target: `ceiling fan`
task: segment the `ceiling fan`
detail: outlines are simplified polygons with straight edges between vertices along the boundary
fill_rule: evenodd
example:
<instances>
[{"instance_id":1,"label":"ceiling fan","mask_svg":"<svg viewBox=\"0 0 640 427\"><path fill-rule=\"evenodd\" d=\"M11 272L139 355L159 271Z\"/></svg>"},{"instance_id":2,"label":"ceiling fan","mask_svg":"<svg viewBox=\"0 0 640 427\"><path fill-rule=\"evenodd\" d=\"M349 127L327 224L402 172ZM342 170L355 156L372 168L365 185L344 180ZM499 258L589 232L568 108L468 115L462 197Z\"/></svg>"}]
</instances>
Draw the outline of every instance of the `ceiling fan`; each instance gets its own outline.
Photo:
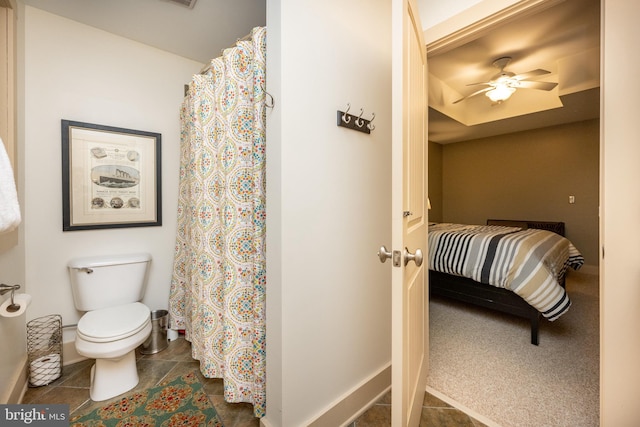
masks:
<instances>
[{"instance_id":1,"label":"ceiling fan","mask_svg":"<svg viewBox=\"0 0 640 427\"><path fill-rule=\"evenodd\" d=\"M489 81L469 84L468 86L485 85L486 87L470 94L453 102L455 104L474 96L484 93L495 104L499 104L507 99L518 89L532 89L549 91L556 87L558 83L533 81L528 79L550 74L549 70L537 69L518 75L504 70L512 58L510 57L502 57L497 59L493 62L493 66L501 70Z\"/></svg>"}]
</instances>

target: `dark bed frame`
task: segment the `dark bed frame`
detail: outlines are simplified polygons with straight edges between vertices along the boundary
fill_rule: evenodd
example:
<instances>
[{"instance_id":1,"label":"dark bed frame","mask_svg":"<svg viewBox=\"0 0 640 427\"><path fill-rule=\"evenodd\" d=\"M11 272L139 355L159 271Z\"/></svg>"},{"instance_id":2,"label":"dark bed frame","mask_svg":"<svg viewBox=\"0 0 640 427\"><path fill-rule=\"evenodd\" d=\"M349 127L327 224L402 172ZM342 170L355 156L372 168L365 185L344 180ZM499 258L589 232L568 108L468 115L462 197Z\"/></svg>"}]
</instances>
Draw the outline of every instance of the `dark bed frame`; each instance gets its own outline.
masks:
<instances>
[{"instance_id":1,"label":"dark bed frame","mask_svg":"<svg viewBox=\"0 0 640 427\"><path fill-rule=\"evenodd\" d=\"M429 270L429 278L430 294L450 298L479 306L522 317L530 321L531 329L531 344L539 345L539 333L540 313L523 299L512 291L477 282L472 279ZM487 220L487 225L495 225L541 229L552 231L564 237L564 222L529 221L497 220ZM560 284L564 287L564 276Z\"/></svg>"}]
</instances>

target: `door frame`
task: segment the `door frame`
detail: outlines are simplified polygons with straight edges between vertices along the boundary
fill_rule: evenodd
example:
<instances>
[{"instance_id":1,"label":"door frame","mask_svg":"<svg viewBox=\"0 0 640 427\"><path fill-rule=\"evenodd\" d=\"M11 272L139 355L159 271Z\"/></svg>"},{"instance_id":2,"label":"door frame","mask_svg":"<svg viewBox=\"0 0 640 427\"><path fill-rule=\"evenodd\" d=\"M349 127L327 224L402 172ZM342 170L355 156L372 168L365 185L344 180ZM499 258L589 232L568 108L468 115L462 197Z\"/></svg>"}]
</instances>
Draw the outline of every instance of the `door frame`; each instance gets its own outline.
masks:
<instances>
[{"instance_id":1,"label":"door frame","mask_svg":"<svg viewBox=\"0 0 640 427\"><path fill-rule=\"evenodd\" d=\"M505 24L522 17L542 11L564 1L564 0L482 0L481 2L448 19L429 28L424 31L424 38L427 48L427 57L448 51L465 44L474 39L482 36L489 32L497 25Z\"/></svg>"},{"instance_id":2,"label":"door frame","mask_svg":"<svg viewBox=\"0 0 640 427\"><path fill-rule=\"evenodd\" d=\"M564 0L483 0L458 14L429 28L424 31L424 37L427 48L427 57L449 51L483 35L490 31L495 26L505 24L522 17L542 11L564 1ZM603 415L604 405L602 384L603 380L604 353L603 338L604 334L603 309L602 299L605 279L602 269L604 249L603 244L604 240L603 223L604 202L603 191L604 174L602 169L605 142L604 123L605 112L604 103L604 79L601 72L600 85L600 134L599 139L601 168L599 177L600 205L599 233L600 263L599 285L600 293L600 375L600 421L604 420ZM600 56L600 69L604 69L604 25L602 24L600 30L601 49ZM601 0L601 15L605 14L605 0Z\"/></svg>"}]
</instances>

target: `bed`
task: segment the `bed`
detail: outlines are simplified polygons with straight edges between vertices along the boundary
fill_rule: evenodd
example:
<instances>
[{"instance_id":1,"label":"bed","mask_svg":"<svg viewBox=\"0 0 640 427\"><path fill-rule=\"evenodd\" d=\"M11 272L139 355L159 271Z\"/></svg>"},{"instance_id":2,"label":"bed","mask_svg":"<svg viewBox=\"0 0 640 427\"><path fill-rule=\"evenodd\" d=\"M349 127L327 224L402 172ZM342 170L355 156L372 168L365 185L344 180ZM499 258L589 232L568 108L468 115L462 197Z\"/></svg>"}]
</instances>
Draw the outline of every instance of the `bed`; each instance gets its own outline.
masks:
<instances>
[{"instance_id":1,"label":"bed","mask_svg":"<svg viewBox=\"0 0 640 427\"><path fill-rule=\"evenodd\" d=\"M486 225L472 225L441 223L429 224L429 266L430 294L450 298L522 317L530 321L531 331L531 344L539 345L539 327L541 316L553 322L569 309L571 302L564 287L567 268L579 269L584 262L584 258L568 239L564 238L564 222L496 220L488 220Z\"/></svg>"}]
</instances>

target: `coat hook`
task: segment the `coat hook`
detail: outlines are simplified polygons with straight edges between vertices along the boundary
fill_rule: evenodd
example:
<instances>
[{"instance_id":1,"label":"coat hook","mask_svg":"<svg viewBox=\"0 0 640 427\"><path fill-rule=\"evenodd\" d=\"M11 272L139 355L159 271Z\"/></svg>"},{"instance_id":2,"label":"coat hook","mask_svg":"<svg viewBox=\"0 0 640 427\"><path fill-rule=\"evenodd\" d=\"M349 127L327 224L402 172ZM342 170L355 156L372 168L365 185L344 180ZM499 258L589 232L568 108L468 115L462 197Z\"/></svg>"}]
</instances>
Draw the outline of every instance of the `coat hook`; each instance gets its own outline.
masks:
<instances>
[{"instance_id":1,"label":"coat hook","mask_svg":"<svg viewBox=\"0 0 640 427\"><path fill-rule=\"evenodd\" d=\"M351 121L351 117L348 117L347 114L350 109L350 103L347 103L347 107L345 112L344 112L342 116L342 121L343 119L344 123L348 123Z\"/></svg>"},{"instance_id":2,"label":"coat hook","mask_svg":"<svg viewBox=\"0 0 640 427\"><path fill-rule=\"evenodd\" d=\"M361 120L361 118L363 114L363 110L361 107L360 113L358 117L355 122L355 123L358 127L362 127L364 125L364 121Z\"/></svg>"},{"instance_id":3,"label":"coat hook","mask_svg":"<svg viewBox=\"0 0 640 427\"><path fill-rule=\"evenodd\" d=\"M346 111L342 112L339 108L336 112L336 121L337 126L364 133L369 134L374 127L369 120L363 118L364 112L364 108L360 108L359 116L349 112L351 107L351 103L346 103ZM375 117L375 113L373 113L373 117Z\"/></svg>"},{"instance_id":4,"label":"coat hook","mask_svg":"<svg viewBox=\"0 0 640 427\"><path fill-rule=\"evenodd\" d=\"M268 97L270 99L270 103L265 101L265 106L268 108L274 109L275 103L273 96L269 93L265 91L265 93Z\"/></svg>"},{"instance_id":5,"label":"coat hook","mask_svg":"<svg viewBox=\"0 0 640 427\"><path fill-rule=\"evenodd\" d=\"M370 120L368 125L367 126L371 131L375 129L375 125L372 124L372 123L375 118L375 113L372 113L372 118Z\"/></svg>"}]
</instances>

